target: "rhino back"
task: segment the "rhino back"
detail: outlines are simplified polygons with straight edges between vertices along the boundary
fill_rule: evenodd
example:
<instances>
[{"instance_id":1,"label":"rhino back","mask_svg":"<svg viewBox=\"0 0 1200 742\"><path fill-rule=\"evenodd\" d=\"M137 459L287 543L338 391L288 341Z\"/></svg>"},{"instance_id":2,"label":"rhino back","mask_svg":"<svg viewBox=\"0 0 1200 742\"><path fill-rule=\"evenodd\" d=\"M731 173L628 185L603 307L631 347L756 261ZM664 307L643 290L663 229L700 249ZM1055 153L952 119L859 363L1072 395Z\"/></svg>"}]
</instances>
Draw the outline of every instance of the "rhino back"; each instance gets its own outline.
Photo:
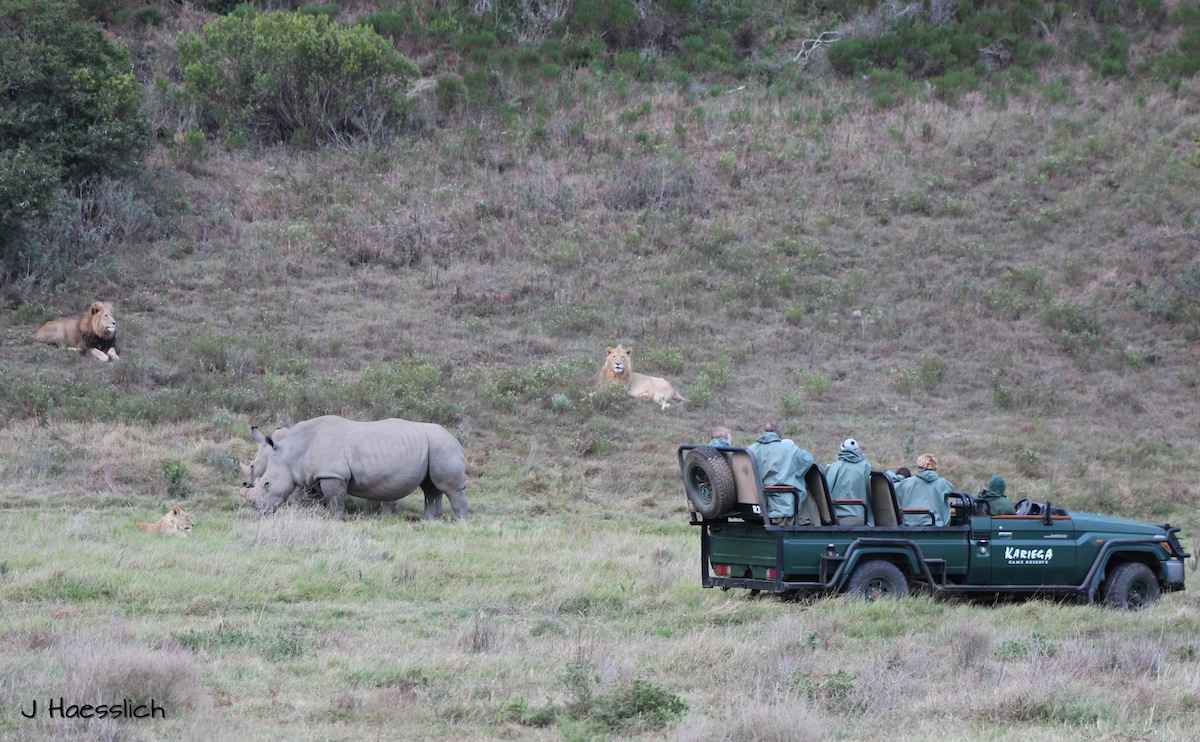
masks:
<instances>
[{"instance_id":1,"label":"rhino back","mask_svg":"<svg viewBox=\"0 0 1200 742\"><path fill-rule=\"evenodd\" d=\"M430 472L431 456L454 459L456 446L458 458L462 458L461 448L449 433L437 425L392 419L369 422L357 422L331 416L310 421L317 424L306 426L303 438L297 439L297 429L289 430L288 443L305 441L304 462L305 478L308 482L327 477L342 479L347 482L348 493L369 499L392 500L403 497L415 490ZM443 436L454 442L452 447Z\"/></svg>"}]
</instances>

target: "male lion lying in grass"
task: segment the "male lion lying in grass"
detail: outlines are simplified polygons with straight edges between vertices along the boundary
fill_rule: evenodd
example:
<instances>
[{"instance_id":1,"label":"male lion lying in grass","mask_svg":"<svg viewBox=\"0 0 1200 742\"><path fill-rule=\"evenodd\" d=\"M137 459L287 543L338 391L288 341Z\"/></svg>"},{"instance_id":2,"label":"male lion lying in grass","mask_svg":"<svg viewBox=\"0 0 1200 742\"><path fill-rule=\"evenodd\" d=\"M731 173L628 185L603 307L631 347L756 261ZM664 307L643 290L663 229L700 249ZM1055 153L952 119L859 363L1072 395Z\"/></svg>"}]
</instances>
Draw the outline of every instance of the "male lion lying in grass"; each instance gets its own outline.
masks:
<instances>
[{"instance_id":1,"label":"male lion lying in grass","mask_svg":"<svg viewBox=\"0 0 1200 742\"><path fill-rule=\"evenodd\" d=\"M96 301L80 316L63 318L50 321L42 325L35 333L35 340L52 345L89 354L100 361L119 360L115 343L116 322L113 307L109 303Z\"/></svg>"},{"instance_id":2,"label":"male lion lying in grass","mask_svg":"<svg viewBox=\"0 0 1200 742\"><path fill-rule=\"evenodd\" d=\"M185 535L195 526L191 515L176 505L171 509L155 523L139 523L138 528L145 531L169 534Z\"/></svg>"},{"instance_id":3,"label":"male lion lying in grass","mask_svg":"<svg viewBox=\"0 0 1200 742\"><path fill-rule=\"evenodd\" d=\"M665 379L631 371L631 357L632 349L619 346L606 348L607 356L599 375L601 384L620 383L625 386L630 396L641 399L651 400L660 404L664 411L674 402L688 401Z\"/></svg>"}]
</instances>

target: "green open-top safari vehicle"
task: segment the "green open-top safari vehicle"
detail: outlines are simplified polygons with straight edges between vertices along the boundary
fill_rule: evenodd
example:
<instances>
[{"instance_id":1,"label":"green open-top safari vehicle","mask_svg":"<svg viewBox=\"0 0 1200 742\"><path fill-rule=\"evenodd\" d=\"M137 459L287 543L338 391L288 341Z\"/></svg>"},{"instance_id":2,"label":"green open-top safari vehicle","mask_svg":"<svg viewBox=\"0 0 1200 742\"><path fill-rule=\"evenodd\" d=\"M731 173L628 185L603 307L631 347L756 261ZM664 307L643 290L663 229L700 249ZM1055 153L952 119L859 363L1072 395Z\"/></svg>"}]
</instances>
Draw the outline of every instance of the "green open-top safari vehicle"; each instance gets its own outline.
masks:
<instances>
[{"instance_id":1,"label":"green open-top safari vehicle","mask_svg":"<svg viewBox=\"0 0 1200 742\"><path fill-rule=\"evenodd\" d=\"M1177 538L1178 526L1159 526L1072 511L1042 503L1019 501L1016 515L991 515L985 501L957 491L946 496L952 514L948 525L935 526L930 511L900 510L890 478L879 472L871 473L869 499L875 525L838 525L836 506L867 508L867 499L832 501L821 467L812 466L805 477L808 493L803 519L815 525L773 525L763 520L769 488L763 487L750 452L744 448L682 445L677 452L693 522L701 531L701 575L703 587L738 588L794 595L846 592L872 597L899 597L913 591L986 597L1026 594L1052 594L1134 610L1155 602L1162 592L1184 590L1184 553ZM905 526L905 514L926 524Z\"/></svg>"}]
</instances>

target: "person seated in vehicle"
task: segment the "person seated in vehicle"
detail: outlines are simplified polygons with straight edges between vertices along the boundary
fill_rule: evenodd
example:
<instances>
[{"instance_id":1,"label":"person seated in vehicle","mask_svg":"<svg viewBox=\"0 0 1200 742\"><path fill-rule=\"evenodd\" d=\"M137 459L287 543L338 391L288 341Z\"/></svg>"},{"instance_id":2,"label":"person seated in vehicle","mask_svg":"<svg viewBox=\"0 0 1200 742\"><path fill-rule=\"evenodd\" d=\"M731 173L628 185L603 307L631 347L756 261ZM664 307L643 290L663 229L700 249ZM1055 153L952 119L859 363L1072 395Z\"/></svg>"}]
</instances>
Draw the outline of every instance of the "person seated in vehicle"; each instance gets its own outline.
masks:
<instances>
[{"instance_id":1,"label":"person seated in vehicle","mask_svg":"<svg viewBox=\"0 0 1200 742\"><path fill-rule=\"evenodd\" d=\"M732 434L729 428L722 426L715 426L711 432L712 438L707 445L712 446L732 447Z\"/></svg>"},{"instance_id":2,"label":"person seated in vehicle","mask_svg":"<svg viewBox=\"0 0 1200 742\"><path fill-rule=\"evenodd\" d=\"M990 515L1011 515L1016 513L1015 505L1006 497L1006 483L1003 477L995 474L989 481L987 486L977 496L977 502L986 503L987 511Z\"/></svg>"},{"instance_id":3,"label":"person seated in vehicle","mask_svg":"<svg viewBox=\"0 0 1200 742\"><path fill-rule=\"evenodd\" d=\"M853 438L843 441L836 460L829 465L825 473L831 497L834 501L837 522L841 525L875 525L870 503L870 481L871 465L865 458L860 443ZM863 505L838 504L837 500L861 500Z\"/></svg>"},{"instance_id":4,"label":"person seated in vehicle","mask_svg":"<svg viewBox=\"0 0 1200 742\"><path fill-rule=\"evenodd\" d=\"M924 453L918 457L916 474L903 480L895 488L896 497L901 509L921 509L931 511L933 515L933 525L942 526L950 521L950 509L945 499L945 495L953 491L953 484L937 475L938 463L935 455ZM929 516L923 513L904 513L904 525L929 525Z\"/></svg>"},{"instance_id":5,"label":"person seated in vehicle","mask_svg":"<svg viewBox=\"0 0 1200 742\"><path fill-rule=\"evenodd\" d=\"M808 497L805 474L815 461L809 452L799 447L791 439L781 439L779 423L769 420L764 424L762 434L747 448L754 458L763 486L782 485L795 488L795 492L766 492L767 518L772 525L809 525L812 521L802 523L797 521L796 514L804 510Z\"/></svg>"}]
</instances>

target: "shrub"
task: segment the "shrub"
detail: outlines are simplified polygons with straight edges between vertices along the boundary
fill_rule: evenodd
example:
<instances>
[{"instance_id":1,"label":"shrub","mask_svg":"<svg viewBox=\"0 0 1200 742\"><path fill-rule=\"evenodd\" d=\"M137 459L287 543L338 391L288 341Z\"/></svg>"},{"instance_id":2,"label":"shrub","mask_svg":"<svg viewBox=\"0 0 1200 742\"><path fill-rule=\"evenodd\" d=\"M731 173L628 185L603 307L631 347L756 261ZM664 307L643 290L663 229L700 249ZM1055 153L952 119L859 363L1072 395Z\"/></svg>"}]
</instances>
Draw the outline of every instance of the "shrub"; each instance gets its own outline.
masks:
<instances>
[{"instance_id":1,"label":"shrub","mask_svg":"<svg viewBox=\"0 0 1200 742\"><path fill-rule=\"evenodd\" d=\"M394 134L405 121L407 107L404 94L406 80L418 74L416 67L368 25L341 27L324 14L247 13L217 19L198 33L184 32L177 43L186 90L194 99L207 129L227 135L245 134L263 141L310 141L314 143L349 143L361 140L370 141Z\"/></svg>"},{"instance_id":2,"label":"shrub","mask_svg":"<svg viewBox=\"0 0 1200 742\"><path fill-rule=\"evenodd\" d=\"M150 142L149 126L141 111L141 90L134 75L130 55L123 45L106 37L96 23L72 19L73 3L54 0L0 0L0 79L4 80L0 104L0 243L0 279L11 274L20 257L15 252L29 222L43 221L59 184L71 183L86 191L90 182L102 176L119 176L138 171L139 158Z\"/></svg>"},{"instance_id":3,"label":"shrub","mask_svg":"<svg viewBox=\"0 0 1200 742\"><path fill-rule=\"evenodd\" d=\"M806 407L806 398L804 394L796 391L790 391L781 396L780 403L780 409L784 416L788 418L798 418L802 417Z\"/></svg>"},{"instance_id":4,"label":"shrub","mask_svg":"<svg viewBox=\"0 0 1200 742\"><path fill-rule=\"evenodd\" d=\"M1095 346L1099 340L1100 324L1096 316L1088 309L1074 301L1055 302L1043 312L1043 320L1048 327L1055 332L1059 342L1065 349L1072 351Z\"/></svg>"},{"instance_id":5,"label":"shrub","mask_svg":"<svg viewBox=\"0 0 1200 742\"><path fill-rule=\"evenodd\" d=\"M898 377L893 380L893 389L899 393L914 393L922 391L929 392L934 391L944 378L948 370L948 366L945 360L938 356L930 354L922 354L916 360L913 366L903 371Z\"/></svg>"},{"instance_id":6,"label":"shrub","mask_svg":"<svg viewBox=\"0 0 1200 742\"><path fill-rule=\"evenodd\" d=\"M688 709L688 704L676 695L649 681L634 679L628 684L602 696L595 705L591 715L609 729L632 730L657 730L681 719Z\"/></svg>"},{"instance_id":7,"label":"shrub","mask_svg":"<svg viewBox=\"0 0 1200 742\"><path fill-rule=\"evenodd\" d=\"M188 470L186 463L179 459L172 458L164 462L162 468L168 487L168 492L173 496L179 496L183 494L185 490L185 481Z\"/></svg>"},{"instance_id":8,"label":"shrub","mask_svg":"<svg viewBox=\"0 0 1200 742\"><path fill-rule=\"evenodd\" d=\"M569 697L563 708L552 704L540 709L532 708L524 698L514 697L505 703L502 712L508 720L529 726L546 726L565 719L579 721L584 725L582 732L593 731L607 733L615 731L628 733L659 730L670 724L678 721L687 713L688 705L683 699L652 682L636 679L603 693L596 686L600 679L593 662L581 657L575 657L569 661L559 677L559 683Z\"/></svg>"},{"instance_id":9,"label":"shrub","mask_svg":"<svg viewBox=\"0 0 1200 742\"><path fill-rule=\"evenodd\" d=\"M324 390L329 396L323 401L334 408L347 407L375 417L405 417L447 425L455 423L461 417L461 407L449 397L454 368L452 364L419 357L413 357L391 364L385 368L367 367L356 380L345 386L336 378L327 378ZM325 405L318 403L313 406L317 408Z\"/></svg>"},{"instance_id":10,"label":"shrub","mask_svg":"<svg viewBox=\"0 0 1200 742\"><path fill-rule=\"evenodd\" d=\"M359 22L373 28L379 35L393 39L398 39L415 26L415 18L412 6L408 5L389 4L382 7L374 13L360 17Z\"/></svg>"},{"instance_id":11,"label":"shrub","mask_svg":"<svg viewBox=\"0 0 1200 742\"><path fill-rule=\"evenodd\" d=\"M603 37L609 45L615 48L628 48L636 42L635 34L638 24L638 11L632 0L577 0L571 23L572 28L587 35Z\"/></svg>"},{"instance_id":12,"label":"shrub","mask_svg":"<svg viewBox=\"0 0 1200 742\"><path fill-rule=\"evenodd\" d=\"M70 276L76 266L103 256L110 247L145 235L158 233L162 225L154 209L140 197L131 181L104 177L91 179L69 189L58 188L44 206L42 217L33 223L27 223L25 232L9 254L24 274L55 285ZM106 266L107 262L99 262L96 267Z\"/></svg>"}]
</instances>

